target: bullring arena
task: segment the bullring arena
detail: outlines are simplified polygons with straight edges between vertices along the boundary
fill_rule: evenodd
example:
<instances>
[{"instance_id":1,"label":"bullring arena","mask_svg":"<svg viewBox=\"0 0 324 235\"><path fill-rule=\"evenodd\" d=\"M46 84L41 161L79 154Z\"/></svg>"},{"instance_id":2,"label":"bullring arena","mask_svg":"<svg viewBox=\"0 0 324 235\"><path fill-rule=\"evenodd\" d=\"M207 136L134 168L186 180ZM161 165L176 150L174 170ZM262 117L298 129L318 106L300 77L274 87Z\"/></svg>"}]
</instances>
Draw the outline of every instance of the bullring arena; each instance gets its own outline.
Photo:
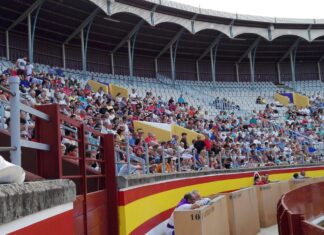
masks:
<instances>
[{"instance_id":1,"label":"bullring arena","mask_svg":"<svg viewBox=\"0 0 324 235\"><path fill-rule=\"evenodd\" d=\"M199 8L166 0L0 0L0 234L23 235L35 234L90 235L144 234L155 235L169 234L184 235L315 235L324 234L323 222L324 200L324 82L324 19L310 19L276 18L228 13Z\"/></svg>"}]
</instances>

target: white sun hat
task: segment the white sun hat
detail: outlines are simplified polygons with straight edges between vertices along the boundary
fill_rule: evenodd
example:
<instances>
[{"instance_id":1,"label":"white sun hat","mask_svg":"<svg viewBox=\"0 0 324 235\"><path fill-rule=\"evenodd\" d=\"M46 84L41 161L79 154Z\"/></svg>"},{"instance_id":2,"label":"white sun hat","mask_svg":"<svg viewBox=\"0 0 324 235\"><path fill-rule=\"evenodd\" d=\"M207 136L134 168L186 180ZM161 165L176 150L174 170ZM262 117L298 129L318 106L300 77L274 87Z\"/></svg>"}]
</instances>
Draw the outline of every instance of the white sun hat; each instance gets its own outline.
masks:
<instances>
[{"instance_id":1,"label":"white sun hat","mask_svg":"<svg viewBox=\"0 0 324 235\"><path fill-rule=\"evenodd\" d=\"M7 161L0 155L0 183L18 183L20 184L24 182L25 178L25 171L19 166L13 164Z\"/></svg>"}]
</instances>

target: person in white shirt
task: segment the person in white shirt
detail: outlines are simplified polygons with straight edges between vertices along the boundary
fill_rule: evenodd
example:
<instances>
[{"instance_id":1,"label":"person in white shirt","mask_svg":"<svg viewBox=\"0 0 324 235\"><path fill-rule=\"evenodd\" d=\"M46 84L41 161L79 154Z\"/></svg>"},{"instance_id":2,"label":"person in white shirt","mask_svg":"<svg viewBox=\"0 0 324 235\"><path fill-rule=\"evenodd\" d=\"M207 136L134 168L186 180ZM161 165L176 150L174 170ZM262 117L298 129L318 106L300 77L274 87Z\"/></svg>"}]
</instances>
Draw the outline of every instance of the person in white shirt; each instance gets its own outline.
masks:
<instances>
[{"instance_id":1,"label":"person in white shirt","mask_svg":"<svg viewBox=\"0 0 324 235\"><path fill-rule=\"evenodd\" d=\"M201 206L203 206L209 204L211 201L211 199L206 197L207 198L201 198L201 196L198 190L194 190L190 193L194 196L195 200L195 203Z\"/></svg>"},{"instance_id":2,"label":"person in white shirt","mask_svg":"<svg viewBox=\"0 0 324 235\"><path fill-rule=\"evenodd\" d=\"M26 68L26 73L27 77L32 75L33 73L34 66L28 61L27 60L27 65L25 66Z\"/></svg>"},{"instance_id":3,"label":"person in white shirt","mask_svg":"<svg viewBox=\"0 0 324 235\"><path fill-rule=\"evenodd\" d=\"M36 103L36 94L35 90L31 90L29 93L28 98L29 102L33 107Z\"/></svg>"},{"instance_id":4,"label":"person in white shirt","mask_svg":"<svg viewBox=\"0 0 324 235\"><path fill-rule=\"evenodd\" d=\"M105 121L104 120L103 125L101 129L101 133L104 134L116 134L116 131L114 131L110 122L111 121Z\"/></svg>"},{"instance_id":5,"label":"person in white shirt","mask_svg":"<svg viewBox=\"0 0 324 235\"><path fill-rule=\"evenodd\" d=\"M96 98L100 97L104 97L102 96L106 93L104 92L102 87L100 87L96 93L95 96Z\"/></svg>"},{"instance_id":6,"label":"person in white shirt","mask_svg":"<svg viewBox=\"0 0 324 235\"><path fill-rule=\"evenodd\" d=\"M135 89L132 89L132 93L130 95L131 100L136 99L137 99L137 94Z\"/></svg>"},{"instance_id":7,"label":"person in white shirt","mask_svg":"<svg viewBox=\"0 0 324 235\"><path fill-rule=\"evenodd\" d=\"M132 109L133 110L137 109L136 108L136 106L138 102L137 98L138 98L137 94L135 89L132 89L132 91L130 95L129 96L131 101Z\"/></svg>"},{"instance_id":8,"label":"person in white shirt","mask_svg":"<svg viewBox=\"0 0 324 235\"><path fill-rule=\"evenodd\" d=\"M26 75L26 71L27 57L23 57L25 58L21 58L17 59L16 63L17 69L18 67L17 71L17 75L27 76Z\"/></svg>"}]
</instances>

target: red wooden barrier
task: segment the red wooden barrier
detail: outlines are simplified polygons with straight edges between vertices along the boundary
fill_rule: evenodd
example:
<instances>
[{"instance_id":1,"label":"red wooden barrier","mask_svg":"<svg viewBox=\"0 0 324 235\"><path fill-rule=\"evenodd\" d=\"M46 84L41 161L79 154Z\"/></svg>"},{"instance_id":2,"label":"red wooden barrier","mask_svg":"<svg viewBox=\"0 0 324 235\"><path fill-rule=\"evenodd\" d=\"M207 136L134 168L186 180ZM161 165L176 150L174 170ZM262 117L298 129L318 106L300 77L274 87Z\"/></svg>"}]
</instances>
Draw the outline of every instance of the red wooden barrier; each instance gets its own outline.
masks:
<instances>
[{"instance_id":1,"label":"red wooden barrier","mask_svg":"<svg viewBox=\"0 0 324 235\"><path fill-rule=\"evenodd\" d=\"M63 178L73 180L76 184L78 197L74 203L74 220L75 234L83 234L87 235L94 234L109 234L114 235L119 234L118 217L118 211L117 184L115 168L114 145L114 140L112 135L103 135L89 127L60 113L60 107L57 105L44 105L37 108L50 116L49 122L36 118L36 137L38 141L50 145L50 151L47 152L43 151L38 151L38 174L43 177L49 179L56 179ZM61 149L61 142L63 137L61 132L62 124L67 125L71 128L75 129L76 133L75 138L71 137L64 137L77 143L78 153L76 157L67 156L63 156ZM86 149L90 146L96 147L99 151L99 158L88 158L86 155ZM94 135L99 138L100 142L98 146L90 142L88 138L89 134ZM93 169L88 163L96 162L100 166L98 170Z\"/></svg>"},{"instance_id":2,"label":"red wooden barrier","mask_svg":"<svg viewBox=\"0 0 324 235\"><path fill-rule=\"evenodd\" d=\"M298 188L289 192L282 196L281 200L278 203L277 211L278 229L280 235L324 235L324 228L310 223L310 221L324 214L324 201L323 197L324 193L324 182L312 184Z\"/></svg>"}]
</instances>

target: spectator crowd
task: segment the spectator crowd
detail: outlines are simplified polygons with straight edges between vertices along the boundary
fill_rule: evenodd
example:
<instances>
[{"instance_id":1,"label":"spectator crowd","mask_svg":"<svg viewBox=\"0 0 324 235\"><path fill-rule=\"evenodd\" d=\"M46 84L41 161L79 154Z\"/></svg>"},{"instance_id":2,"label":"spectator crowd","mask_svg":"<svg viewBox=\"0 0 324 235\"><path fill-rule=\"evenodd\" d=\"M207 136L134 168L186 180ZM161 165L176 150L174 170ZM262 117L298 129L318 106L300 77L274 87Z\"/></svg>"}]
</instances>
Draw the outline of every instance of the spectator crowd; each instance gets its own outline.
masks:
<instances>
[{"instance_id":1,"label":"spectator crowd","mask_svg":"<svg viewBox=\"0 0 324 235\"><path fill-rule=\"evenodd\" d=\"M311 97L311 107L302 110L291 107L287 111L282 125L276 125L271 121L279 116L275 106L271 104L265 105L265 110L250 115L240 116L230 111L220 111L214 120L208 120L204 112L200 107L193 107L181 96L176 100L172 97L157 97L149 90L143 98L138 95L134 87L127 98L118 94L114 97L101 88L95 91L86 83L64 75L64 71L51 69L46 73L34 69L32 64L25 58L19 58L15 68L9 68L1 73L0 82L1 87L9 87L8 77L13 76L20 76L21 101L30 106L53 104L58 104L62 113L71 118L79 121L103 134L114 134L118 158L118 173L122 175L127 173L138 174L145 172L155 173L211 169L254 168L258 167L304 163L312 163L320 160L318 154L321 150L319 146L323 146L324 130L323 96ZM146 137L143 130L134 128L134 121L140 121L175 124L204 135L204 139L199 135L193 142L188 142L186 132L179 136L174 135L169 141L160 142L152 131ZM78 157L78 146L75 140L76 130L62 122L62 155L73 157ZM35 117L22 111L21 116L21 137L27 139L35 139ZM228 105L229 110L240 108L230 101L215 99L215 105ZM99 150L93 147L88 149L87 154L89 158L98 158ZM10 98L8 94L0 90L0 99L3 103L8 102ZM10 117L7 109L5 117L5 128L9 129ZM89 142L98 143L99 137L89 136ZM91 167L100 170L100 165L90 162ZM128 157L131 165L127 165Z\"/></svg>"}]
</instances>

